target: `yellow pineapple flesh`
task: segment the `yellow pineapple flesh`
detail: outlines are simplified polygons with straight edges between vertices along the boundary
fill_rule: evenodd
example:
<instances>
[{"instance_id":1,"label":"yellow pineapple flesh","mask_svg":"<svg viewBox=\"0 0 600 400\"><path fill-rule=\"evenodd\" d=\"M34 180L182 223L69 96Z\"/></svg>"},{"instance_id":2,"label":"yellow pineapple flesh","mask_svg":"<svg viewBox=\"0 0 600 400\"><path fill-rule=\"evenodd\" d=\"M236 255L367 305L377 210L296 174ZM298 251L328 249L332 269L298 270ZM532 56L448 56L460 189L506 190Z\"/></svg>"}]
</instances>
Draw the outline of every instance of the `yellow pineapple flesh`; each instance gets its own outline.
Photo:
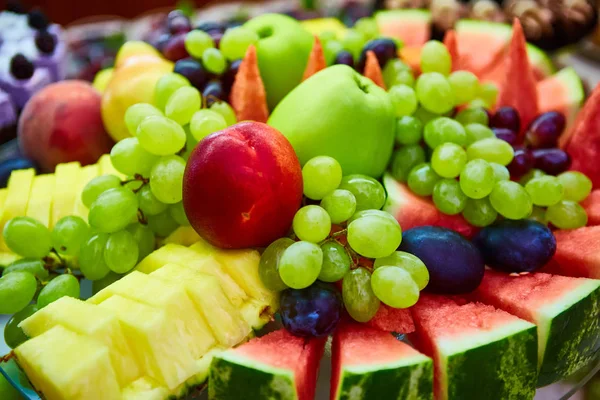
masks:
<instances>
[{"instance_id":1,"label":"yellow pineapple flesh","mask_svg":"<svg viewBox=\"0 0 600 400\"><path fill-rule=\"evenodd\" d=\"M0 233L3 229L5 224L12 218L25 215L35 172L33 169L28 169L24 170L17 170L12 173L9 179L7 189L6 196L0 212ZM0 248L8 251L8 248L0 236Z\"/></svg>"},{"instance_id":2,"label":"yellow pineapple flesh","mask_svg":"<svg viewBox=\"0 0 600 400\"><path fill-rule=\"evenodd\" d=\"M137 380L123 390L122 395L123 400L165 400L170 394L166 388L153 379L147 376Z\"/></svg>"},{"instance_id":3,"label":"yellow pineapple flesh","mask_svg":"<svg viewBox=\"0 0 600 400\"><path fill-rule=\"evenodd\" d=\"M76 198L81 194L77 192L80 170L80 164L76 162L70 162L72 163L61 164L57 165L54 176L55 177L54 200L52 206L52 215L49 228L51 228L55 225L57 221L66 216L72 215Z\"/></svg>"},{"instance_id":4,"label":"yellow pineapple flesh","mask_svg":"<svg viewBox=\"0 0 600 400\"><path fill-rule=\"evenodd\" d=\"M81 196L81 194L84 188L91 180L99 175L99 166L96 164L92 164L81 168L78 184L76 192L77 194L72 214L80 217L87 221L89 210L83 203Z\"/></svg>"},{"instance_id":5,"label":"yellow pineapple flesh","mask_svg":"<svg viewBox=\"0 0 600 400\"><path fill-rule=\"evenodd\" d=\"M53 193L54 195L55 180L54 175L48 174L46 175L39 175L34 178L30 197L25 215L39 221L48 228L51 220Z\"/></svg>"},{"instance_id":6,"label":"yellow pineapple flesh","mask_svg":"<svg viewBox=\"0 0 600 400\"><path fill-rule=\"evenodd\" d=\"M174 244L178 244L184 246L189 246L201 240L200 236L196 232L191 226L181 226L164 239L164 243L167 244L171 243Z\"/></svg>"}]
</instances>

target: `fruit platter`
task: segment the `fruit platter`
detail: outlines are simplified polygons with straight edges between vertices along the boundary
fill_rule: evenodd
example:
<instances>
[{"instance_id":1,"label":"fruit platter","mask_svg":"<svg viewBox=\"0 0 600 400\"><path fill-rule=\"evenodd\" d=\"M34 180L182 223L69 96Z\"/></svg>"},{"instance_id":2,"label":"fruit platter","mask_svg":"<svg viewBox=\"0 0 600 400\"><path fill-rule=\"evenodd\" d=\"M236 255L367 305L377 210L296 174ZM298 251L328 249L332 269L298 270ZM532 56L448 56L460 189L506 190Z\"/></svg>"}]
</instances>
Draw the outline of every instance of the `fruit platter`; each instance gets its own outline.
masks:
<instances>
[{"instance_id":1,"label":"fruit platter","mask_svg":"<svg viewBox=\"0 0 600 400\"><path fill-rule=\"evenodd\" d=\"M92 83L59 79L31 93L19 108L18 149L37 167L15 167L0 194L0 307L7 350L0 355L0 400L156 400L207 398L211 400L368 400L375 399L428 400L538 400L540 390L584 371L581 384L600 370L600 86L588 92L573 67L557 68L546 52L527 40L526 28L517 17L510 23L460 19L436 39L430 10L379 10L346 24L336 18L297 19L277 12L258 15L241 22L204 21L197 24L181 11L171 11L164 19L159 41L126 41L116 54L114 66L97 72ZM24 85L43 69L18 52L9 60L10 79ZM37 49L60 45L50 23L34 32ZM574 389L542 400L568 399Z\"/></svg>"}]
</instances>

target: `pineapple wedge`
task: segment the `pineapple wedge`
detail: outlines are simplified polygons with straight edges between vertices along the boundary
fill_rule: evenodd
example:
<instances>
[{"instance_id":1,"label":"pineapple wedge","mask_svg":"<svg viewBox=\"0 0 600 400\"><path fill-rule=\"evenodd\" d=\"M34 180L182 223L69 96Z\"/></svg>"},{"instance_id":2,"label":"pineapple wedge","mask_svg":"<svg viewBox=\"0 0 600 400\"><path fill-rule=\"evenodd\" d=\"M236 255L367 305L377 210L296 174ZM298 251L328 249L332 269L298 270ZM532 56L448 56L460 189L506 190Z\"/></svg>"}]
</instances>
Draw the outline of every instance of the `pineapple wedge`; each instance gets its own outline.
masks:
<instances>
[{"instance_id":1,"label":"pineapple wedge","mask_svg":"<svg viewBox=\"0 0 600 400\"><path fill-rule=\"evenodd\" d=\"M99 175L104 175L111 174L117 176L122 179L126 176L122 174L115 169L113 165L109 154L104 154L106 155L101 156L97 163L97 164L99 168Z\"/></svg>"},{"instance_id":2,"label":"pineapple wedge","mask_svg":"<svg viewBox=\"0 0 600 400\"><path fill-rule=\"evenodd\" d=\"M157 278L135 271L99 292L87 301L93 304L101 304L112 296L117 295L164 310L168 319L180 332L182 341L194 359L198 359L217 343L203 316L197 311L181 283L177 285L169 285Z\"/></svg>"},{"instance_id":3,"label":"pineapple wedge","mask_svg":"<svg viewBox=\"0 0 600 400\"><path fill-rule=\"evenodd\" d=\"M48 228L50 225L52 209L52 202L55 184L55 177L51 174L37 176L34 178L30 197L25 215L39 221Z\"/></svg>"},{"instance_id":4,"label":"pineapple wedge","mask_svg":"<svg viewBox=\"0 0 600 400\"><path fill-rule=\"evenodd\" d=\"M22 321L19 325L27 336L36 337L58 325L62 326L74 332L98 341L104 344L108 348L112 364L121 387L126 386L141 376L141 372L130 350L118 320L113 313L89 303L71 297L65 296L41 309L30 317Z\"/></svg>"},{"instance_id":5,"label":"pineapple wedge","mask_svg":"<svg viewBox=\"0 0 600 400\"><path fill-rule=\"evenodd\" d=\"M205 318L214 335L221 344L228 347L238 344L251 332L251 328L244 320L238 309L234 307L223 291L217 278L176 264L168 264L163 267L151 273L150 276L160 279L170 284L179 285L183 284L189 296Z\"/></svg>"},{"instance_id":6,"label":"pineapple wedge","mask_svg":"<svg viewBox=\"0 0 600 400\"><path fill-rule=\"evenodd\" d=\"M199 372L199 368L186 345L185 335L167 314L164 310L149 306L120 296L114 295L99 305L99 307L110 310L116 314L121 322L127 339L137 359L138 363L149 376L155 379L170 390L175 389Z\"/></svg>"},{"instance_id":7,"label":"pineapple wedge","mask_svg":"<svg viewBox=\"0 0 600 400\"><path fill-rule=\"evenodd\" d=\"M123 390L122 395L123 400L164 400L168 398L169 392L165 387L160 385L158 382L151 378L146 376L137 380Z\"/></svg>"},{"instance_id":8,"label":"pineapple wedge","mask_svg":"<svg viewBox=\"0 0 600 400\"><path fill-rule=\"evenodd\" d=\"M109 350L104 344L77 334L59 325L38 336L25 342L15 349L18 362L36 389L43 392L45 400L117 400L121 398L120 387L110 361Z\"/></svg>"},{"instance_id":9,"label":"pineapple wedge","mask_svg":"<svg viewBox=\"0 0 600 400\"><path fill-rule=\"evenodd\" d=\"M80 164L75 162L74 162L57 165L55 172L55 179L54 198L52 208L52 216L49 228L51 229L55 225L57 221L66 216L72 215L76 198L81 194L77 192L80 172Z\"/></svg>"},{"instance_id":10,"label":"pineapple wedge","mask_svg":"<svg viewBox=\"0 0 600 400\"><path fill-rule=\"evenodd\" d=\"M93 164L84 167L81 169L80 176L76 192L77 194L73 210L73 215L78 216L82 218L86 221L88 216L89 210L83 203L81 198L81 194L84 188L91 180L99 175L99 167L97 164Z\"/></svg>"},{"instance_id":11,"label":"pineapple wedge","mask_svg":"<svg viewBox=\"0 0 600 400\"><path fill-rule=\"evenodd\" d=\"M12 218L25 215L35 172L33 169L28 169L24 170L17 170L12 173L9 179L6 195L3 206L0 210L0 233L3 229L5 224ZM0 236L0 247L5 250L8 250L8 248Z\"/></svg>"},{"instance_id":12,"label":"pineapple wedge","mask_svg":"<svg viewBox=\"0 0 600 400\"><path fill-rule=\"evenodd\" d=\"M174 244L178 244L184 246L189 246L201 240L200 236L196 232L191 226L181 226L164 239L164 243L167 244L171 243Z\"/></svg>"}]
</instances>

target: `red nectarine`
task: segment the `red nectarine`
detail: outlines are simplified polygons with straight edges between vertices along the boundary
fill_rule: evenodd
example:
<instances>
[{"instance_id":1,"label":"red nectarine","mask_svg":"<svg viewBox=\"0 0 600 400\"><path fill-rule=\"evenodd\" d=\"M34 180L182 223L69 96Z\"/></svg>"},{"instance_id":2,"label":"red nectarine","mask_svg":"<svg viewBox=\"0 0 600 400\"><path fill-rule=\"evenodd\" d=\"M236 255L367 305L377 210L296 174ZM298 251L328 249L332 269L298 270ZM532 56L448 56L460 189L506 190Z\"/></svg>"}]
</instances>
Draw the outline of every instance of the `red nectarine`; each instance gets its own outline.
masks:
<instances>
[{"instance_id":1,"label":"red nectarine","mask_svg":"<svg viewBox=\"0 0 600 400\"><path fill-rule=\"evenodd\" d=\"M192 152L188 161L183 180L183 204L190 223L199 234L213 245L223 248L241 248L265 246L288 233L295 213L301 205L303 189L300 163L290 143L279 131L265 124L256 122L242 122L210 135L203 139Z\"/></svg>"}]
</instances>

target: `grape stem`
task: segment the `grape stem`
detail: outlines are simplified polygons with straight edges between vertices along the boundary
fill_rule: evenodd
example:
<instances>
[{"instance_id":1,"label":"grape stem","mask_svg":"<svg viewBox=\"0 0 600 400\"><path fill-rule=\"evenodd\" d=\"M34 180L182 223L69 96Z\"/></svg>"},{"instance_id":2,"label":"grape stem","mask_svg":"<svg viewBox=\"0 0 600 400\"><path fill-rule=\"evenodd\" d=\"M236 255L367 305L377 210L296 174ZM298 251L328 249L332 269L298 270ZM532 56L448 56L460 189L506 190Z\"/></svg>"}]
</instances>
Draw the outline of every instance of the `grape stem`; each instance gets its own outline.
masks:
<instances>
[{"instance_id":1,"label":"grape stem","mask_svg":"<svg viewBox=\"0 0 600 400\"><path fill-rule=\"evenodd\" d=\"M131 179L125 180L121 182L122 187L123 186L127 184L138 181L142 182L142 186L141 184L139 188L132 189L133 194L139 192L143 186L149 183L149 179L144 177L143 176L139 174L135 174L133 178Z\"/></svg>"},{"instance_id":2,"label":"grape stem","mask_svg":"<svg viewBox=\"0 0 600 400\"><path fill-rule=\"evenodd\" d=\"M15 359L16 357L15 353L12 350L11 352L5 355L0 357L0 363L4 363L7 362L12 359Z\"/></svg>"},{"instance_id":3,"label":"grape stem","mask_svg":"<svg viewBox=\"0 0 600 400\"><path fill-rule=\"evenodd\" d=\"M138 208L138 222L143 225L147 225L148 224L148 220L147 218L141 209Z\"/></svg>"},{"instance_id":4,"label":"grape stem","mask_svg":"<svg viewBox=\"0 0 600 400\"><path fill-rule=\"evenodd\" d=\"M343 236L347 234L347 230L346 228L331 234L332 239L333 238L336 238L340 236Z\"/></svg>"}]
</instances>

